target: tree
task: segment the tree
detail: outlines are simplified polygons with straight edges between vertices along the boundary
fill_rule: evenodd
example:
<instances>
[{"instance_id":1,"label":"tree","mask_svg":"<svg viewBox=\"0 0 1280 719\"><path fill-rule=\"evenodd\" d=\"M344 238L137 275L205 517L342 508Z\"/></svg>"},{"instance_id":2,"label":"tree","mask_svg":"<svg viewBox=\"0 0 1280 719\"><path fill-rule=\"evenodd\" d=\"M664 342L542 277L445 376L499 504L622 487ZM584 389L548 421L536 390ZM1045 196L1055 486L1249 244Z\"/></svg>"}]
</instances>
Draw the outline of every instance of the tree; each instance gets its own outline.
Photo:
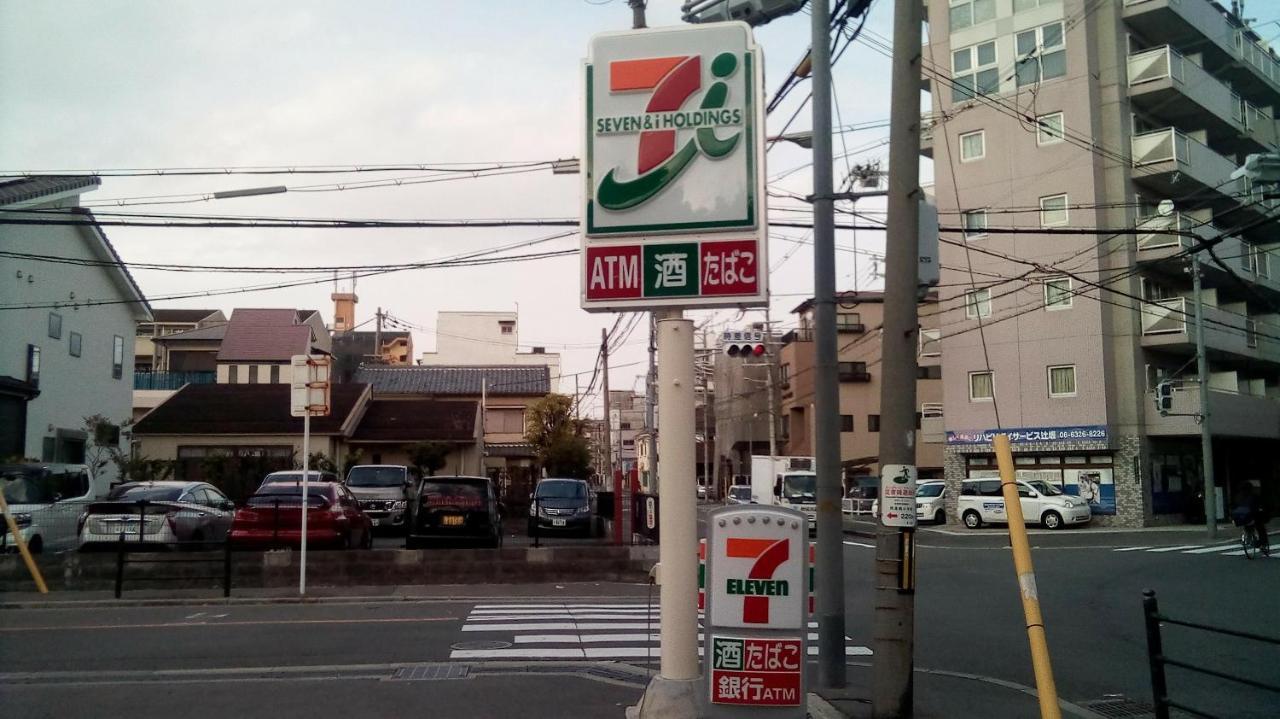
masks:
<instances>
[{"instance_id":1,"label":"tree","mask_svg":"<svg viewBox=\"0 0 1280 719\"><path fill-rule=\"evenodd\" d=\"M550 476L586 479L590 476L590 453L587 440L584 435L584 422L573 417L573 399L567 395L550 394L527 409L526 419L526 439L533 445L540 463Z\"/></svg>"},{"instance_id":2,"label":"tree","mask_svg":"<svg viewBox=\"0 0 1280 719\"><path fill-rule=\"evenodd\" d=\"M425 476L430 476L446 465L448 456L452 447L446 443L425 441L413 444L408 449L409 460L420 473Z\"/></svg>"}]
</instances>

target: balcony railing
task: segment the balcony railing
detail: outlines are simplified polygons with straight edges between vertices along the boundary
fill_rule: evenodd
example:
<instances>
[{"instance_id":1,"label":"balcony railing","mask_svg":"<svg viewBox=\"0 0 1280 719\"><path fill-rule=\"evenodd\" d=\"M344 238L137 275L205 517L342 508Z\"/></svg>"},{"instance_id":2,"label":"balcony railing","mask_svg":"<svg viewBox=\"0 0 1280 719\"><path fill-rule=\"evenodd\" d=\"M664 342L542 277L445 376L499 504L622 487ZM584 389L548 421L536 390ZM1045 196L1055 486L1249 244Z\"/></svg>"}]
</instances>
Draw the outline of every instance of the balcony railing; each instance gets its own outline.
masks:
<instances>
[{"instance_id":1,"label":"balcony railing","mask_svg":"<svg viewBox=\"0 0 1280 719\"><path fill-rule=\"evenodd\" d=\"M1171 247L1189 248L1193 243L1191 238L1185 234L1198 226L1194 219L1180 213L1174 213L1167 216L1153 216L1141 219L1137 222L1137 249L1140 251Z\"/></svg>"},{"instance_id":2,"label":"balcony railing","mask_svg":"<svg viewBox=\"0 0 1280 719\"><path fill-rule=\"evenodd\" d=\"M1185 61L1180 53L1167 46L1163 46L1130 55L1128 59L1128 77L1130 86L1142 83L1170 77L1175 80L1182 81L1184 76L1183 67Z\"/></svg>"},{"instance_id":3,"label":"balcony railing","mask_svg":"<svg viewBox=\"0 0 1280 719\"><path fill-rule=\"evenodd\" d=\"M210 371L162 372L134 372L134 390L176 390L188 384L216 384L216 372Z\"/></svg>"},{"instance_id":4,"label":"balcony railing","mask_svg":"<svg viewBox=\"0 0 1280 719\"><path fill-rule=\"evenodd\" d=\"M1186 298L1179 297L1151 303L1142 303L1142 326L1143 334L1147 335L1185 332L1186 324L1186 319L1188 315Z\"/></svg>"},{"instance_id":5,"label":"balcony railing","mask_svg":"<svg viewBox=\"0 0 1280 719\"><path fill-rule=\"evenodd\" d=\"M1262 74L1274 82L1280 83L1280 63L1260 44L1247 37L1244 30L1237 30L1235 34L1235 43L1237 53L1242 60L1256 69Z\"/></svg>"},{"instance_id":6,"label":"balcony railing","mask_svg":"<svg viewBox=\"0 0 1280 719\"><path fill-rule=\"evenodd\" d=\"M1132 139L1133 161L1135 165L1144 165L1174 160L1181 163L1189 162L1190 150L1190 138L1173 128L1135 135Z\"/></svg>"}]
</instances>

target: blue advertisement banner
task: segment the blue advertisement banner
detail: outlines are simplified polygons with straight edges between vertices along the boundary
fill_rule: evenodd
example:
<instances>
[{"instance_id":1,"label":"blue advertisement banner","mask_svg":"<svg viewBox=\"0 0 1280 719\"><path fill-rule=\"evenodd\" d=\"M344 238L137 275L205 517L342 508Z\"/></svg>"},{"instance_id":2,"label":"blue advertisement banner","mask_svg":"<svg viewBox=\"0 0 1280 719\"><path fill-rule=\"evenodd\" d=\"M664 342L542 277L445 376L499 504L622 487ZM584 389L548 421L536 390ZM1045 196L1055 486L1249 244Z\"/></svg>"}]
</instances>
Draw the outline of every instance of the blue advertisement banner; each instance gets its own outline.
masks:
<instances>
[{"instance_id":1,"label":"blue advertisement banner","mask_svg":"<svg viewBox=\"0 0 1280 719\"><path fill-rule=\"evenodd\" d=\"M946 444L951 445L990 445L995 435L1002 432L1009 436L1011 444L1021 444L1069 441L1085 441L1106 442L1109 438L1107 426L1103 425L1087 426L1015 428L1002 430L993 429L979 430L963 430L947 431Z\"/></svg>"}]
</instances>

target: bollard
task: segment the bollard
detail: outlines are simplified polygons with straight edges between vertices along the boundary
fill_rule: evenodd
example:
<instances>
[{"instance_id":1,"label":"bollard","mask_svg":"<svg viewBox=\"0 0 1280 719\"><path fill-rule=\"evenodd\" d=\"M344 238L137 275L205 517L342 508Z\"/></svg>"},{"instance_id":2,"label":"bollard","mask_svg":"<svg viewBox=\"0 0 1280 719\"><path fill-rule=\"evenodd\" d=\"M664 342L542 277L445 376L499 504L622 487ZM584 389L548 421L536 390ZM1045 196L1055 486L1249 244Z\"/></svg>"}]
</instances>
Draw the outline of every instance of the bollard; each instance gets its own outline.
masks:
<instances>
[{"instance_id":1,"label":"bollard","mask_svg":"<svg viewBox=\"0 0 1280 719\"><path fill-rule=\"evenodd\" d=\"M1147 641L1147 651L1151 676L1153 700L1156 719L1169 719L1170 709L1163 660L1164 660L1160 630L1157 599L1154 591L1149 589L1143 591L1143 607Z\"/></svg>"},{"instance_id":2,"label":"bollard","mask_svg":"<svg viewBox=\"0 0 1280 719\"><path fill-rule=\"evenodd\" d=\"M125 530L120 532L117 549L117 561L115 583L114 594L116 599L120 599L122 594L126 535Z\"/></svg>"}]
</instances>

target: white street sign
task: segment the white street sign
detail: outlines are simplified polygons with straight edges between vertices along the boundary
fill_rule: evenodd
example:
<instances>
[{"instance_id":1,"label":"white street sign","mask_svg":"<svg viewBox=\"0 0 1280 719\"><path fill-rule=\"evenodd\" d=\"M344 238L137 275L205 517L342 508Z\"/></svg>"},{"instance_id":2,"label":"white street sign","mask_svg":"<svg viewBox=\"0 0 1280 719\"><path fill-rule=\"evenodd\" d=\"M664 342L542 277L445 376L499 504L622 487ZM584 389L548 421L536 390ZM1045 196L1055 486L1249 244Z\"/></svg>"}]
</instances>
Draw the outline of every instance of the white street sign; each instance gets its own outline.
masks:
<instances>
[{"instance_id":1,"label":"white street sign","mask_svg":"<svg viewBox=\"0 0 1280 719\"><path fill-rule=\"evenodd\" d=\"M291 359L291 414L296 417L307 416L327 416L330 411L330 357L326 355L294 355Z\"/></svg>"},{"instance_id":2,"label":"white street sign","mask_svg":"<svg viewBox=\"0 0 1280 719\"><path fill-rule=\"evenodd\" d=\"M890 465L882 465L881 474L879 505L882 523L886 526L913 528L917 526L916 497L917 473L916 467L911 465Z\"/></svg>"}]
</instances>

